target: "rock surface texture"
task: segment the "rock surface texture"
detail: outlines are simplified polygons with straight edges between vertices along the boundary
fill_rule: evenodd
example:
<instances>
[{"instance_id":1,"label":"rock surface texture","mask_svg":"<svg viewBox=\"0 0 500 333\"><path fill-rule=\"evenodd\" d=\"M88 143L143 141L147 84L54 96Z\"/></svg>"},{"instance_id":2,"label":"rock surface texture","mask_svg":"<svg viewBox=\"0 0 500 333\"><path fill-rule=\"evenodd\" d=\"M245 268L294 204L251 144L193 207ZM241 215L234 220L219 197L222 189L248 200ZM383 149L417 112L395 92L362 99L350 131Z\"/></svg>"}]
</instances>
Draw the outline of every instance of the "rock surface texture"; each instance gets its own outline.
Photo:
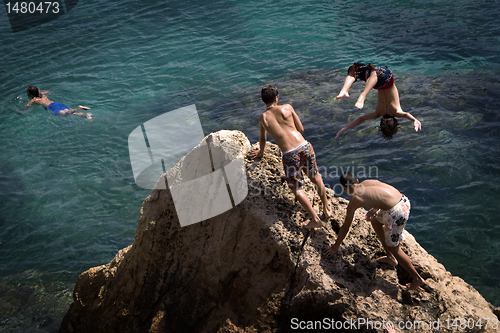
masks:
<instances>
[{"instance_id":1,"label":"rock surface texture","mask_svg":"<svg viewBox=\"0 0 500 333\"><path fill-rule=\"evenodd\" d=\"M205 221L184 227L180 226L170 189L153 190L142 205L134 243L118 252L115 258L108 264L92 268L80 275L74 290L73 301L61 325L60 332L279 332L330 329L341 332L383 332L382 323L391 321L399 332L500 332L496 310L471 286L458 277L452 275L430 255L405 231L406 241L401 246L427 284L415 291L407 291L404 286L410 279L403 269L377 264L374 260L384 253L368 221L364 221L365 211L358 210L350 232L345 240L340 254L330 257L321 254L326 246L334 242L339 226L343 223L347 200L335 197L330 189L328 195L334 215L322 228L309 232L300 227L307 216L286 186L279 147L269 143L261 161L245 160L248 189L247 197L233 209ZM245 157L251 149L250 143L243 133L236 131L221 131L208 135L208 142L229 142L238 146ZM306 191L316 210L322 212L320 199L307 180ZM197 147L175 167L181 167ZM489 317L489 327L484 327Z\"/></svg>"}]
</instances>

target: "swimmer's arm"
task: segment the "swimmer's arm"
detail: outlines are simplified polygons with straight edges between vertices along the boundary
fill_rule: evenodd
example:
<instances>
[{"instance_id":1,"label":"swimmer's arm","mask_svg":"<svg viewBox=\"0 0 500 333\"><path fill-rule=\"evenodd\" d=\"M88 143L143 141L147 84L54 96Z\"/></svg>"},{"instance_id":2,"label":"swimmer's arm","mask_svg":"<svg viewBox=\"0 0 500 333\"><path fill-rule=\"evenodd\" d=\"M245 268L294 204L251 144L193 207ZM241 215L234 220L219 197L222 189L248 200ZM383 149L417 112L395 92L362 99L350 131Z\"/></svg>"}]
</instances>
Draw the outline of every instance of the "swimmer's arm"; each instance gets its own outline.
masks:
<instances>
[{"instance_id":1,"label":"swimmer's arm","mask_svg":"<svg viewBox=\"0 0 500 333\"><path fill-rule=\"evenodd\" d=\"M374 112L368 113L364 115L359 117L340 130L337 134L335 138L336 139L341 135L348 130L360 125L361 124L365 121L369 119L375 119L380 116L378 114L375 110Z\"/></svg>"},{"instance_id":2,"label":"swimmer's arm","mask_svg":"<svg viewBox=\"0 0 500 333\"><path fill-rule=\"evenodd\" d=\"M34 101L34 99L30 99L24 107L23 110L27 110L32 104Z\"/></svg>"},{"instance_id":3,"label":"swimmer's arm","mask_svg":"<svg viewBox=\"0 0 500 333\"><path fill-rule=\"evenodd\" d=\"M401 118L405 118L413 122L415 131L418 132L418 130L421 130L421 125L420 121L413 116L408 112L405 112L400 109L400 110L397 111L396 116L396 117Z\"/></svg>"},{"instance_id":4,"label":"swimmer's arm","mask_svg":"<svg viewBox=\"0 0 500 333\"><path fill-rule=\"evenodd\" d=\"M356 101L355 107L362 109L364 105L364 102L368 94L371 90L376 84L378 80L377 74L375 70L372 70L369 77L366 81L365 88L358 98L357 103Z\"/></svg>"},{"instance_id":5,"label":"swimmer's arm","mask_svg":"<svg viewBox=\"0 0 500 333\"><path fill-rule=\"evenodd\" d=\"M291 105L289 107L291 108L292 116L294 121L295 127L299 133L300 132L302 135L304 131L304 128L300 120L300 119Z\"/></svg>"},{"instance_id":6,"label":"swimmer's arm","mask_svg":"<svg viewBox=\"0 0 500 333\"><path fill-rule=\"evenodd\" d=\"M40 93L44 94L48 94L51 92L47 90L43 90L45 91L40 91Z\"/></svg>"}]
</instances>

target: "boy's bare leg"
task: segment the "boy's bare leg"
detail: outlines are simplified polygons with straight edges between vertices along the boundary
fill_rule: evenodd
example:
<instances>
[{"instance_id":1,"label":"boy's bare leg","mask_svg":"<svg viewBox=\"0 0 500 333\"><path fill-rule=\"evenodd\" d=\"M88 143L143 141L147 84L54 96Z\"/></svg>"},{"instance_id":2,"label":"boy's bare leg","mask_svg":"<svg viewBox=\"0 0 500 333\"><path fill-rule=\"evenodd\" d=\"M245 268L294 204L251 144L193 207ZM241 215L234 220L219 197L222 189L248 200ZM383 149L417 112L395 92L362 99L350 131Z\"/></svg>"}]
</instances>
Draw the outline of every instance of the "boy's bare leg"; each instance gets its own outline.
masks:
<instances>
[{"instance_id":1,"label":"boy's bare leg","mask_svg":"<svg viewBox=\"0 0 500 333\"><path fill-rule=\"evenodd\" d=\"M358 98L357 102L355 103L355 107L361 110L364 106L364 102L366 99L369 93L375 86L378 80L376 75L370 75L370 77L366 79L365 87L363 91ZM380 98L377 100L380 101ZM373 71L372 74L374 73Z\"/></svg>"},{"instance_id":2,"label":"boy's bare leg","mask_svg":"<svg viewBox=\"0 0 500 333\"><path fill-rule=\"evenodd\" d=\"M410 283L406 284L407 290L413 290L425 284L425 282L421 276L418 273L411 262L408 256L401 250L399 246L394 247L389 247L391 252L397 259L404 269L408 271L411 276L413 281Z\"/></svg>"},{"instance_id":3,"label":"boy's bare leg","mask_svg":"<svg viewBox=\"0 0 500 333\"><path fill-rule=\"evenodd\" d=\"M383 246L385 251L387 255L377 259L377 262L385 263L390 265L394 267L398 265L398 261L397 260L392 253L390 247L386 245L384 231L381 223L374 217L371 220L371 222L372 226L377 236L377 237Z\"/></svg>"},{"instance_id":4,"label":"boy's bare leg","mask_svg":"<svg viewBox=\"0 0 500 333\"><path fill-rule=\"evenodd\" d=\"M85 113L75 112L72 114L77 115L83 117L90 120L91 118L92 120L92 114L90 113Z\"/></svg>"},{"instance_id":5,"label":"boy's bare leg","mask_svg":"<svg viewBox=\"0 0 500 333\"><path fill-rule=\"evenodd\" d=\"M355 81L355 80L354 76L348 75L346 78L342 89L336 98L336 99L349 98L349 96L348 92L350 88Z\"/></svg>"},{"instance_id":6,"label":"boy's bare leg","mask_svg":"<svg viewBox=\"0 0 500 333\"><path fill-rule=\"evenodd\" d=\"M92 118L92 114L90 113L79 113L75 112L74 114L80 116L81 116L87 119L91 120ZM85 106L79 105L80 106L76 109L79 110L90 110L90 108Z\"/></svg>"},{"instance_id":7,"label":"boy's bare leg","mask_svg":"<svg viewBox=\"0 0 500 333\"><path fill-rule=\"evenodd\" d=\"M322 226L322 221L314 210L310 201L306 194L300 189L298 189L296 185L292 190L295 196L301 205L306 211L311 219L306 220L302 225L304 228L309 229Z\"/></svg>"},{"instance_id":8,"label":"boy's bare leg","mask_svg":"<svg viewBox=\"0 0 500 333\"><path fill-rule=\"evenodd\" d=\"M379 258L377 261L387 263L393 266L397 266L399 264L409 273L412 278L412 283L408 283L406 286L408 290L413 290L425 284L425 282L415 269L408 256L401 250L399 246L393 247L388 246L385 241L385 237L382 225L374 216L371 220L372 225L375 231L377 236L382 244L386 252L387 256Z\"/></svg>"},{"instance_id":9,"label":"boy's bare leg","mask_svg":"<svg viewBox=\"0 0 500 333\"><path fill-rule=\"evenodd\" d=\"M327 220L332 216L332 212L329 206L325 185L324 185L321 174L320 173L316 173L314 177L310 178L312 182L316 185L316 189L323 205L323 211L324 215Z\"/></svg>"},{"instance_id":10,"label":"boy's bare leg","mask_svg":"<svg viewBox=\"0 0 500 333\"><path fill-rule=\"evenodd\" d=\"M90 120L92 115L91 113L87 113L75 112L81 109L80 108L81 107L87 110L91 108L79 106L80 107L76 109L69 109L63 110L58 113L61 115L68 115L72 114L83 117Z\"/></svg>"}]
</instances>

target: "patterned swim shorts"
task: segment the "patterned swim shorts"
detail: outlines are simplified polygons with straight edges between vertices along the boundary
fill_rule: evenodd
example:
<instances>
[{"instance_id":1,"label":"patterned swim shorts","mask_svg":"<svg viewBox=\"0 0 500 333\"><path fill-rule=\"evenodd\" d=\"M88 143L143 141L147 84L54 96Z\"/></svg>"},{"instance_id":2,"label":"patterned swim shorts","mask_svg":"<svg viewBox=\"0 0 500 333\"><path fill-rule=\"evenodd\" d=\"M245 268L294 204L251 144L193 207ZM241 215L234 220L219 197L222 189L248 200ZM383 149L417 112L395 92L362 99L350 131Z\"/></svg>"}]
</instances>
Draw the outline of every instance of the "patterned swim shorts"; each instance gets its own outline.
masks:
<instances>
[{"instance_id":1,"label":"patterned swim shorts","mask_svg":"<svg viewBox=\"0 0 500 333\"><path fill-rule=\"evenodd\" d=\"M394 80L392 72L387 68L381 67L375 67L376 72L378 80L375 86L374 85L374 89L378 89L382 90L390 88L394 84Z\"/></svg>"},{"instance_id":2,"label":"patterned swim shorts","mask_svg":"<svg viewBox=\"0 0 500 333\"><path fill-rule=\"evenodd\" d=\"M403 195L400 201L394 207L389 210L383 210L379 209L375 215L379 222L383 223L383 228L385 235L385 240L387 245L394 247L398 246L401 241L404 241L404 237L403 232L407 221L409 217L410 209L411 207L409 199L404 195Z\"/></svg>"},{"instance_id":3,"label":"patterned swim shorts","mask_svg":"<svg viewBox=\"0 0 500 333\"><path fill-rule=\"evenodd\" d=\"M294 149L283 153L282 161L286 176L286 180L289 187L297 186L298 183L299 189L304 183L302 172L304 169L309 177L314 177L318 171L316 161L315 154L312 145L306 141Z\"/></svg>"}]
</instances>

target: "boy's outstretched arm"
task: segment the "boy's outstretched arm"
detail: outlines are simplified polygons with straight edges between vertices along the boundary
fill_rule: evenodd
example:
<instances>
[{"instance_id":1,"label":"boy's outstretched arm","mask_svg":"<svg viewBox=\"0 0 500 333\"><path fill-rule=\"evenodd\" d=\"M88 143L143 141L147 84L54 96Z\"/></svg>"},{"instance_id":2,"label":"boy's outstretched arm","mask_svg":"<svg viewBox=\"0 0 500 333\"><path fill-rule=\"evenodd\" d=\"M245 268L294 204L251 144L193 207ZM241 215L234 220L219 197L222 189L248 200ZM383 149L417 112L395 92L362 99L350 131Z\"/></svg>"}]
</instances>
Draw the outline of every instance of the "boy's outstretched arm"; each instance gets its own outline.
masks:
<instances>
[{"instance_id":1,"label":"boy's outstretched arm","mask_svg":"<svg viewBox=\"0 0 500 333\"><path fill-rule=\"evenodd\" d=\"M369 119L375 119L379 116L376 111L369 113L359 117L340 130L337 134L335 138L336 139L341 135L348 130L357 126L361 124L365 121Z\"/></svg>"},{"instance_id":2,"label":"boy's outstretched arm","mask_svg":"<svg viewBox=\"0 0 500 333\"><path fill-rule=\"evenodd\" d=\"M259 120L259 147L255 149L249 154L250 158L255 159L259 159L263 157L265 149L267 133L263 123L264 119L262 114Z\"/></svg>"},{"instance_id":3,"label":"boy's outstretched arm","mask_svg":"<svg viewBox=\"0 0 500 333\"><path fill-rule=\"evenodd\" d=\"M32 104L33 103L33 99L30 99L24 107L23 110L27 110Z\"/></svg>"},{"instance_id":4,"label":"boy's outstretched arm","mask_svg":"<svg viewBox=\"0 0 500 333\"><path fill-rule=\"evenodd\" d=\"M340 229L335 243L326 249L325 254L329 256L330 256L334 254L339 251L338 250L343 241L347 235L350 229L353 220L354 214L354 213L358 207L355 207L355 206L352 201L348 204L346 216L343 224Z\"/></svg>"},{"instance_id":5,"label":"boy's outstretched arm","mask_svg":"<svg viewBox=\"0 0 500 333\"><path fill-rule=\"evenodd\" d=\"M421 125L420 121L413 116L408 112L405 112L400 109L400 110L397 111L396 116L396 117L401 118L405 118L413 122L415 131L418 132L420 129L421 131Z\"/></svg>"}]
</instances>

